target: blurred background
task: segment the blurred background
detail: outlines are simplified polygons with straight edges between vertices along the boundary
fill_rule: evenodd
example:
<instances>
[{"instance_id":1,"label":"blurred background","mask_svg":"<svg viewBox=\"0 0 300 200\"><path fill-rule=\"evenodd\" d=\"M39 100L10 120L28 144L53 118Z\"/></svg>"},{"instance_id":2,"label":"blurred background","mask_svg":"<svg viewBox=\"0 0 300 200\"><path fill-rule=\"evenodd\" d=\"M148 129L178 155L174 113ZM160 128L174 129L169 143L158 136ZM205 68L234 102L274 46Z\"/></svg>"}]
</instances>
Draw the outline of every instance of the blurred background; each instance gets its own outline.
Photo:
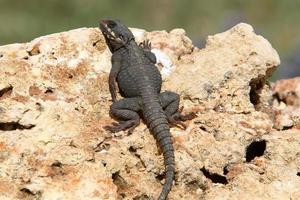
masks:
<instances>
[{"instance_id":1,"label":"blurred background","mask_svg":"<svg viewBox=\"0 0 300 200\"><path fill-rule=\"evenodd\" d=\"M282 63L272 80L277 79L300 76L300 0L233 0L229 1L221 0L212 0L208 1L200 0L191 0L187 1L179 0L155 0L151 1L131 0L129 1L121 0L10 0L0 0L0 45L12 43L29 41L40 36L82 27L98 27L98 19L107 18L119 19L131 27L142 28L149 31L154 30L170 30L174 28L184 28L194 44L199 47L203 47L207 36L223 31L231 27L240 22L245 22L250 24L255 28L255 32L267 38L278 52L281 58Z\"/></svg>"}]
</instances>

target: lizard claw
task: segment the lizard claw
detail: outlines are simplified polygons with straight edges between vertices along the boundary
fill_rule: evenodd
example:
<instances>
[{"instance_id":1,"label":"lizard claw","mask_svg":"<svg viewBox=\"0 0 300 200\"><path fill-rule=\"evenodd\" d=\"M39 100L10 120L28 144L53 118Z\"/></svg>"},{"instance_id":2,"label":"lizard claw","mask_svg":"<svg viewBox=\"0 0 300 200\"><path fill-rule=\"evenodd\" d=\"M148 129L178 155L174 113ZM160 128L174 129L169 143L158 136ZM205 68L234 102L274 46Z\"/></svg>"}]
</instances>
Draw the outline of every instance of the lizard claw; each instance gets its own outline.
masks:
<instances>
[{"instance_id":1,"label":"lizard claw","mask_svg":"<svg viewBox=\"0 0 300 200\"><path fill-rule=\"evenodd\" d=\"M127 121L121 121L117 123L118 122L113 122L112 125L105 126L104 129L113 133L114 133L128 129L128 133L131 134L135 128L139 125L139 121L135 120L129 120Z\"/></svg>"},{"instance_id":2,"label":"lizard claw","mask_svg":"<svg viewBox=\"0 0 300 200\"><path fill-rule=\"evenodd\" d=\"M183 130L187 129L186 128L186 125L182 122L177 120L169 120L170 125L174 126Z\"/></svg>"},{"instance_id":3,"label":"lizard claw","mask_svg":"<svg viewBox=\"0 0 300 200\"><path fill-rule=\"evenodd\" d=\"M151 46L152 46L150 41L148 40L146 40L142 42L139 44L140 47L147 51L151 51Z\"/></svg>"},{"instance_id":4,"label":"lizard claw","mask_svg":"<svg viewBox=\"0 0 300 200\"><path fill-rule=\"evenodd\" d=\"M115 126L105 126L104 129L112 133L115 133L120 131L122 130Z\"/></svg>"},{"instance_id":5,"label":"lizard claw","mask_svg":"<svg viewBox=\"0 0 300 200\"><path fill-rule=\"evenodd\" d=\"M182 122L185 121L190 120L195 118L196 117L197 117L196 113L192 112L188 114L184 115L183 115L180 113L182 109L181 107L178 112L174 114L170 117L169 116L168 120L170 124L179 128L183 130L187 129L186 128L186 125Z\"/></svg>"},{"instance_id":6,"label":"lizard claw","mask_svg":"<svg viewBox=\"0 0 300 200\"><path fill-rule=\"evenodd\" d=\"M197 117L196 113L195 112L191 112L191 113L184 115L181 114L178 116L179 120L184 121L191 120Z\"/></svg>"}]
</instances>

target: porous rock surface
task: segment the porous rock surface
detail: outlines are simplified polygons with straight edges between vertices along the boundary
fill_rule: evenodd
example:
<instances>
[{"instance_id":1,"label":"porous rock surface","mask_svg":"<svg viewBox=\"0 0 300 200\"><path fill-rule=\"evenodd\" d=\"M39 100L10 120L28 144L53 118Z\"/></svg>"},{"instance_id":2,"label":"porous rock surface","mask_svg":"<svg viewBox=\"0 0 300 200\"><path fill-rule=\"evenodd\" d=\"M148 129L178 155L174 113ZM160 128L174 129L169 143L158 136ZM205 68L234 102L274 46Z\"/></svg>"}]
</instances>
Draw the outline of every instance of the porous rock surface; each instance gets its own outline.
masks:
<instances>
[{"instance_id":1,"label":"porous rock surface","mask_svg":"<svg viewBox=\"0 0 300 200\"><path fill-rule=\"evenodd\" d=\"M112 134L104 130L104 126L113 122L108 113L111 102L107 83L111 55L105 44L103 37L97 28L83 28L45 36L23 44L0 46L0 199L76 199L152 199L157 197L163 184L164 172L162 155L146 126L142 124L131 134L124 132ZM197 49L182 29L175 29L169 32L163 31L146 32L140 29L132 29L138 42L148 38L157 54L159 69L168 71L164 76L163 90L171 90L180 94L184 112L196 111L197 117L187 123L188 127L185 131L175 127L171 128L174 142L176 162L176 180L169 196L169 200L182 199L300 199L300 138L299 121L300 81L269 84L266 80L271 73L280 63L279 56L266 39L255 34L252 27L246 24L239 24L225 32L208 37L205 49ZM286 90L284 84L293 86ZM291 114L289 109L296 113Z\"/></svg>"}]
</instances>

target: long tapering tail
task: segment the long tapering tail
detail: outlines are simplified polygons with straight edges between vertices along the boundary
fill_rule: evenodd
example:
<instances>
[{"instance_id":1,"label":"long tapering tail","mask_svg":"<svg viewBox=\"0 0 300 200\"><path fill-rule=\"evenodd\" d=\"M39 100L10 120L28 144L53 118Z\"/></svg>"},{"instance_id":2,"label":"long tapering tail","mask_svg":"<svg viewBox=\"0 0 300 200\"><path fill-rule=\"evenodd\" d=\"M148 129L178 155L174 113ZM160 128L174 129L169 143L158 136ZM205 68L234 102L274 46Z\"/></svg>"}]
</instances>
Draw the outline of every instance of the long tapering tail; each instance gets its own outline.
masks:
<instances>
[{"instance_id":1,"label":"long tapering tail","mask_svg":"<svg viewBox=\"0 0 300 200\"><path fill-rule=\"evenodd\" d=\"M172 137L170 133L170 130L168 122L163 110L159 101L158 94L152 93L150 97L148 92L142 95L143 103L143 112L145 120L149 126L150 130L154 137L157 141L163 153L165 169L165 182L162 191L159 196L158 200L165 200L172 187L175 171L175 163L174 150L172 142Z\"/></svg>"}]
</instances>

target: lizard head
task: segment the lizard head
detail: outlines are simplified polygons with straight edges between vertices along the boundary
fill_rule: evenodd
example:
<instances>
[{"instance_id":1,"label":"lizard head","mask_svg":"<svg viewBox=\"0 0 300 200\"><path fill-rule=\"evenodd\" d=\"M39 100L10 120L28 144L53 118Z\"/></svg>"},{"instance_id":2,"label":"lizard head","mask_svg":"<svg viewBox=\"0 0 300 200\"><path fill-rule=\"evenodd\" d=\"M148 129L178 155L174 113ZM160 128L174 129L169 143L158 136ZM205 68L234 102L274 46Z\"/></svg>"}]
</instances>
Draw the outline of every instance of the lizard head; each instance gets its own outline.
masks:
<instances>
[{"instance_id":1,"label":"lizard head","mask_svg":"<svg viewBox=\"0 0 300 200\"><path fill-rule=\"evenodd\" d=\"M130 40L134 39L134 37L131 31L124 25L119 21L117 20L109 20L105 19L107 20L101 20L100 23L100 29L105 38L107 44L112 52L113 52L121 47L126 45Z\"/></svg>"}]
</instances>

